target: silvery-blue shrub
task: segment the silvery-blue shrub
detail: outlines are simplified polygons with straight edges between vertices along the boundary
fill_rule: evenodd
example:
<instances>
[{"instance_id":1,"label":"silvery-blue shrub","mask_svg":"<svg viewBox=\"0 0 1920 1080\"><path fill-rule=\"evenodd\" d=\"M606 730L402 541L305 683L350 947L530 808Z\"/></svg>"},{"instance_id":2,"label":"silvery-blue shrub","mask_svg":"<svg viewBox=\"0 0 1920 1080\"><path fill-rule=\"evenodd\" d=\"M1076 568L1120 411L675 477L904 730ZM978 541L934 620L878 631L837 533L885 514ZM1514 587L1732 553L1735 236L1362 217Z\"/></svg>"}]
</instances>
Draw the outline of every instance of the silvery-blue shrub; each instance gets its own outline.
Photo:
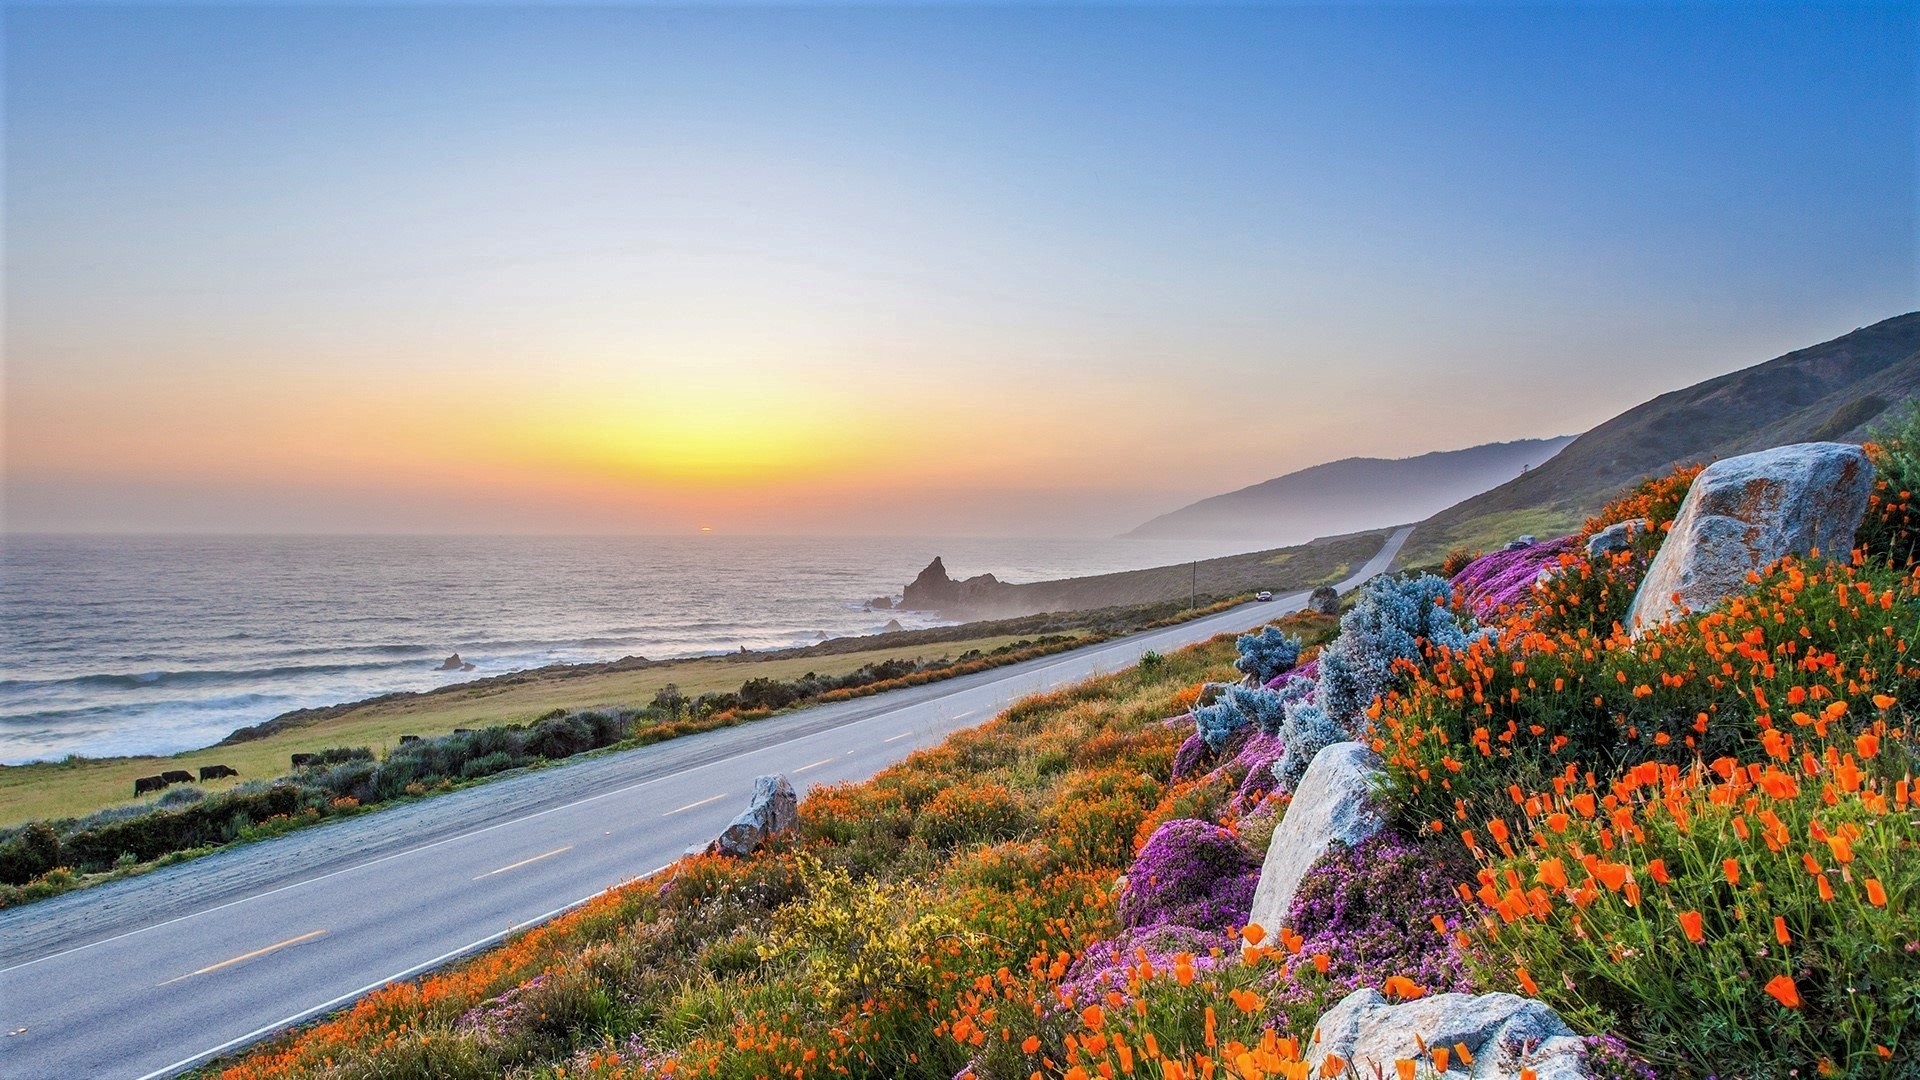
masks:
<instances>
[{"instance_id":1,"label":"silvery-blue shrub","mask_svg":"<svg viewBox=\"0 0 1920 1080\"><path fill-rule=\"evenodd\" d=\"M1321 707L1310 700L1296 698L1287 705L1279 734L1283 747L1282 755L1273 763L1272 772L1285 790L1295 788L1316 754L1327 746L1350 739L1352 735L1330 719Z\"/></svg>"},{"instance_id":2,"label":"silvery-blue shrub","mask_svg":"<svg viewBox=\"0 0 1920 1080\"><path fill-rule=\"evenodd\" d=\"M1302 642L1297 636L1289 635L1274 626L1267 626L1255 632L1241 635L1235 641L1240 655L1234 664L1237 669L1263 684L1296 665L1302 650Z\"/></svg>"},{"instance_id":3,"label":"silvery-blue shrub","mask_svg":"<svg viewBox=\"0 0 1920 1080\"><path fill-rule=\"evenodd\" d=\"M1277 691L1284 698L1283 717L1277 733L1285 749L1272 769L1283 787L1294 788L1317 752L1328 745L1361 737L1365 728L1365 709L1396 682L1395 661L1425 663L1421 641L1462 651L1476 637L1491 633L1461 619L1448 605L1452 592L1445 579L1426 574L1416 578L1380 578L1368 583L1358 602L1342 617L1340 635L1320 653L1317 680L1308 697L1305 680L1290 680Z\"/></svg>"},{"instance_id":4,"label":"silvery-blue shrub","mask_svg":"<svg viewBox=\"0 0 1920 1080\"><path fill-rule=\"evenodd\" d=\"M1456 650L1464 650L1474 636L1482 634L1469 618L1465 627L1448 604L1451 593L1448 581L1430 574L1412 578L1378 578L1368 584L1359 602L1342 617L1340 635L1320 654L1319 681L1315 702L1330 721L1354 735L1363 728L1363 713L1372 700L1395 683L1394 661L1423 662L1420 639Z\"/></svg>"},{"instance_id":5,"label":"silvery-blue shrub","mask_svg":"<svg viewBox=\"0 0 1920 1080\"><path fill-rule=\"evenodd\" d=\"M1284 720L1286 698L1279 690L1262 687L1250 688L1236 686L1229 689L1224 697L1264 734L1277 735Z\"/></svg>"},{"instance_id":6,"label":"silvery-blue shrub","mask_svg":"<svg viewBox=\"0 0 1920 1080\"><path fill-rule=\"evenodd\" d=\"M1210 704L1199 705L1191 710L1196 732L1205 742L1210 751L1218 753L1233 735L1248 723L1248 718L1225 692L1218 692ZM1209 690L1224 691L1217 683Z\"/></svg>"}]
</instances>

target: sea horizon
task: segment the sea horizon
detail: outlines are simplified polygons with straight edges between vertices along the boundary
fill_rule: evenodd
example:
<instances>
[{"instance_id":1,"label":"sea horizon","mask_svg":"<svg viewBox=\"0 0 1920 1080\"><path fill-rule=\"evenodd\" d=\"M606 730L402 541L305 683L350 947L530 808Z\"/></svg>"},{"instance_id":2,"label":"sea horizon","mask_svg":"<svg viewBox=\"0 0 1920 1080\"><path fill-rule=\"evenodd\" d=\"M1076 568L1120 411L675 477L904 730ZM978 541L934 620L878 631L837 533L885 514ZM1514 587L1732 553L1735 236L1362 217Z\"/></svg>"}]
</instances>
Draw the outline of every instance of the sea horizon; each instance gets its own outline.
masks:
<instances>
[{"instance_id":1,"label":"sea horizon","mask_svg":"<svg viewBox=\"0 0 1920 1080\"><path fill-rule=\"evenodd\" d=\"M828 638L880 633L891 618L911 629L952 623L935 612L871 611L869 600L893 596L937 555L956 577L989 572L1004 580L1031 581L1137 569L1261 549L1244 541L1173 541L1078 537L907 537L720 534L550 534L12 533L0 537L0 606L6 667L0 674L0 764L183 751L210 745L236 730L297 709L323 707L559 664L597 663L641 655L654 660L806 646ZM473 670L443 671L438 666L456 652Z\"/></svg>"}]
</instances>

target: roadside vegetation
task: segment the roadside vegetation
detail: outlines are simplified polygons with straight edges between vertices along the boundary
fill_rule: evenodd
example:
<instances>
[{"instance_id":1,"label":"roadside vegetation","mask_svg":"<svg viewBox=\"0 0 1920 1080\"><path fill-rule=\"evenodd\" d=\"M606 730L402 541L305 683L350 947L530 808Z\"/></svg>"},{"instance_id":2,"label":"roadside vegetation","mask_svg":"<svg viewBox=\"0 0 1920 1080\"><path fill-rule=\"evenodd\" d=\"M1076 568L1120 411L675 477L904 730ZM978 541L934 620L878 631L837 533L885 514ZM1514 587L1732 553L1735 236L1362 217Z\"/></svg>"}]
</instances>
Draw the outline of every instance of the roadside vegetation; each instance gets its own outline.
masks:
<instances>
[{"instance_id":1,"label":"roadside vegetation","mask_svg":"<svg viewBox=\"0 0 1920 1080\"><path fill-rule=\"evenodd\" d=\"M273 1077L969 1077L985 1080L1308 1076L1316 1018L1359 987L1402 1001L1444 991L1508 991L1547 1000L1585 1037L1590 1069L1602 1080L1845 1077L1911 1080L1920 1046L1920 824L1915 820L1920 617L1913 422L1870 449L1883 480L1856 551L1784 561L1753 577L1747 596L1632 639L1618 624L1689 476L1649 480L1587 523L1582 536L1624 517L1647 517L1655 528L1630 550L1589 561L1575 540L1556 545L1547 583L1467 596L1473 564L1453 584L1431 576L1380 580L1341 617L1292 615L1268 633L1222 638L1034 699L864 782L820 790L801 804L799 834L747 859L691 857L454 969L379 991L339 1015L209 1071L233 1080ZM1263 850L1287 808L1287 752L1330 728L1367 739L1388 761L1389 828L1351 850L1337 846L1307 874L1276 938L1247 923ZM1436 1045L1397 1065L1398 1077L1436 1077L1467 1063L1462 1048ZM1339 1061L1310 1074L1351 1074Z\"/></svg>"}]
</instances>

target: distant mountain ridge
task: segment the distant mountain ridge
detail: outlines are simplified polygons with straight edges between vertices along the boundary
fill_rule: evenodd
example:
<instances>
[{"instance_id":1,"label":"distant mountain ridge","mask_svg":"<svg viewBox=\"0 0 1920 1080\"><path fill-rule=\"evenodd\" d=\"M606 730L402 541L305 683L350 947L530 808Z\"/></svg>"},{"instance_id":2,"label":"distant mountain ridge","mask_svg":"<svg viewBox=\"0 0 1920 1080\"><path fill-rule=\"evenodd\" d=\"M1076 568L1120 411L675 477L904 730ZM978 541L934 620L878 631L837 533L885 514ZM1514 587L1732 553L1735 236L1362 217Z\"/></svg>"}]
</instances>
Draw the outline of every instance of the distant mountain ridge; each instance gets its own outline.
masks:
<instances>
[{"instance_id":1,"label":"distant mountain ridge","mask_svg":"<svg viewBox=\"0 0 1920 1080\"><path fill-rule=\"evenodd\" d=\"M1523 532L1547 533L1568 530L1628 485L1682 463L1703 462L1802 441L1860 441L1887 410L1920 393L1920 312L1911 312L1649 400L1586 432L1542 466L1439 512L1421 523L1400 558L1408 566L1435 560L1455 546L1480 550Z\"/></svg>"},{"instance_id":2,"label":"distant mountain ridge","mask_svg":"<svg viewBox=\"0 0 1920 1080\"><path fill-rule=\"evenodd\" d=\"M1507 481L1546 462L1575 439L1571 436L1487 444L1399 459L1352 457L1306 468L1231 492L1207 498L1153 519L1123 535L1140 539L1244 539L1276 544L1387 526L1419 519Z\"/></svg>"}]
</instances>

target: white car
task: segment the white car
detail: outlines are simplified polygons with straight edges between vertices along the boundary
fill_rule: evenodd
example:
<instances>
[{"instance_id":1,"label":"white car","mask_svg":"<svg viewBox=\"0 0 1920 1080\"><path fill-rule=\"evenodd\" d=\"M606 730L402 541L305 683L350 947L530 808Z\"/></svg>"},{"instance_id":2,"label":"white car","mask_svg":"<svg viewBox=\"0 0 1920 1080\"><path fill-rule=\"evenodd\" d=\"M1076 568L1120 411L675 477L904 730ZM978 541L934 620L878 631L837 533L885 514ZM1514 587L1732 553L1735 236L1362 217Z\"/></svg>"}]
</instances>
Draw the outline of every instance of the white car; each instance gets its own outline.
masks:
<instances>
[{"instance_id":1,"label":"white car","mask_svg":"<svg viewBox=\"0 0 1920 1080\"><path fill-rule=\"evenodd\" d=\"M1255 594L1254 600L1261 602L1271 601L1274 595L1269 591L1261 591Z\"/></svg>"}]
</instances>

